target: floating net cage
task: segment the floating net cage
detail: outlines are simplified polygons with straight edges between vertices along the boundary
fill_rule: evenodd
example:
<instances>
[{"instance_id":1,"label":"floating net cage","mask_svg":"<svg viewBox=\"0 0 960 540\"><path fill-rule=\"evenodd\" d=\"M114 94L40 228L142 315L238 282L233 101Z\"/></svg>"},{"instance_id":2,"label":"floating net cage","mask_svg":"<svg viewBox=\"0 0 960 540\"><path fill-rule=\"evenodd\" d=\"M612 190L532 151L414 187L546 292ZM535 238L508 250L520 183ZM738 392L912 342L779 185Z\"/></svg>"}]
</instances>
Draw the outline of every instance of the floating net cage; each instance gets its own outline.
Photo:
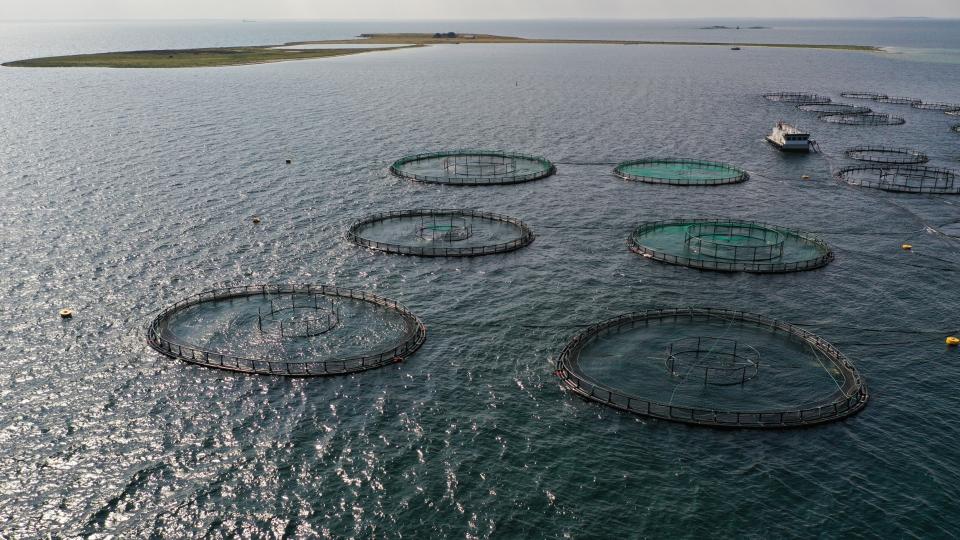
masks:
<instances>
[{"instance_id":1,"label":"floating net cage","mask_svg":"<svg viewBox=\"0 0 960 540\"><path fill-rule=\"evenodd\" d=\"M906 165L926 163L929 159L925 153L915 149L865 145L851 148L846 150L845 154L847 158L859 161L885 164Z\"/></svg>"},{"instance_id":2,"label":"floating net cage","mask_svg":"<svg viewBox=\"0 0 960 540\"><path fill-rule=\"evenodd\" d=\"M881 113L846 114L842 113L828 113L819 115L820 119L829 123L845 125L868 126L901 125L905 123L905 119L903 117Z\"/></svg>"},{"instance_id":3,"label":"floating net cage","mask_svg":"<svg viewBox=\"0 0 960 540\"><path fill-rule=\"evenodd\" d=\"M874 98L875 102L887 104L908 105L913 105L917 104L922 103L922 100L914 98L897 96L884 96L882 97Z\"/></svg>"},{"instance_id":4,"label":"floating net cage","mask_svg":"<svg viewBox=\"0 0 960 540\"><path fill-rule=\"evenodd\" d=\"M477 256L510 252L529 245L535 238L533 231L521 220L504 215L468 209L414 209L383 212L369 215L352 224L347 234L348 239L357 245L390 253L430 257L454 257Z\"/></svg>"},{"instance_id":5,"label":"floating net cage","mask_svg":"<svg viewBox=\"0 0 960 540\"><path fill-rule=\"evenodd\" d=\"M725 271L740 271L756 273L783 273L809 270L822 267L833 260L833 252L822 240L797 230L754 221L727 219L673 219L643 223L634 230L628 240L629 249L643 257L671 264L706 270Z\"/></svg>"},{"instance_id":6,"label":"floating net cage","mask_svg":"<svg viewBox=\"0 0 960 540\"><path fill-rule=\"evenodd\" d=\"M414 314L395 301L364 291L327 285L256 285L209 290L179 301L163 310L147 327L147 340L150 346L163 355L202 366L246 373L299 377L325 376L360 372L403 361L418 350L426 338L426 328Z\"/></svg>"},{"instance_id":7,"label":"floating net cage","mask_svg":"<svg viewBox=\"0 0 960 540\"><path fill-rule=\"evenodd\" d=\"M960 104L944 103L926 102L912 103L912 107L916 109L926 110L947 111L960 111Z\"/></svg>"},{"instance_id":8,"label":"floating net cage","mask_svg":"<svg viewBox=\"0 0 960 540\"><path fill-rule=\"evenodd\" d=\"M686 186L705 186L729 184L743 182L750 178L746 171L735 166L719 162L693 159L681 159L677 158L655 159L651 158L623 162L617 165L613 171L616 176L624 179L654 184L664 184Z\"/></svg>"},{"instance_id":9,"label":"floating net cage","mask_svg":"<svg viewBox=\"0 0 960 540\"><path fill-rule=\"evenodd\" d=\"M805 112L824 113L835 114L839 113L848 114L863 114L873 112L869 107L857 105L838 103L829 103L825 104L811 103L805 103L797 106L798 109Z\"/></svg>"},{"instance_id":10,"label":"floating net cage","mask_svg":"<svg viewBox=\"0 0 960 540\"><path fill-rule=\"evenodd\" d=\"M886 94L871 92L841 92L841 97L852 99L874 100L878 100L888 98Z\"/></svg>"},{"instance_id":11,"label":"floating net cage","mask_svg":"<svg viewBox=\"0 0 960 540\"><path fill-rule=\"evenodd\" d=\"M838 180L854 186L877 189L894 192L937 194L960 194L960 185L955 172L948 169L918 165L910 166L893 166L889 167L862 165L842 168L835 175Z\"/></svg>"},{"instance_id":12,"label":"floating net cage","mask_svg":"<svg viewBox=\"0 0 960 540\"><path fill-rule=\"evenodd\" d=\"M960 133L960 124L952 126L951 130L956 133Z\"/></svg>"},{"instance_id":13,"label":"floating net cage","mask_svg":"<svg viewBox=\"0 0 960 540\"><path fill-rule=\"evenodd\" d=\"M770 101L783 103L804 104L824 104L832 102L831 98L813 93L797 92L772 92L763 94L764 98Z\"/></svg>"},{"instance_id":14,"label":"floating net cage","mask_svg":"<svg viewBox=\"0 0 960 540\"><path fill-rule=\"evenodd\" d=\"M558 356L556 374L565 388L589 401L641 416L708 427L777 429L815 425L843 419L863 409L870 398L866 386L854 364L832 344L802 328L766 316L724 309L704 308L652 309L626 314L587 327L572 338Z\"/></svg>"},{"instance_id":15,"label":"floating net cage","mask_svg":"<svg viewBox=\"0 0 960 540\"><path fill-rule=\"evenodd\" d=\"M944 111L946 115L953 116L960 116L960 109L956 109L958 110L950 110Z\"/></svg>"},{"instance_id":16,"label":"floating net cage","mask_svg":"<svg viewBox=\"0 0 960 540\"><path fill-rule=\"evenodd\" d=\"M486 150L455 150L424 153L402 157L391 165L390 172L396 176L423 182L467 186L493 185L519 183L544 178L555 173L555 166L549 161L542 157L517 153Z\"/></svg>"},{"instance_id":17,"label":"floating net cage","mask_svg":"<svg viewBox=\"0 0 960 540\"><path fill-rule=\"evenodd\" d=\"M759 375L760 355L756 348L749 345L740 344L737 340L719 337L692 336L668 343L664 364L672 377L697 379L704 385L728 386L746 383Z\"/></svg>"}]
</instances>

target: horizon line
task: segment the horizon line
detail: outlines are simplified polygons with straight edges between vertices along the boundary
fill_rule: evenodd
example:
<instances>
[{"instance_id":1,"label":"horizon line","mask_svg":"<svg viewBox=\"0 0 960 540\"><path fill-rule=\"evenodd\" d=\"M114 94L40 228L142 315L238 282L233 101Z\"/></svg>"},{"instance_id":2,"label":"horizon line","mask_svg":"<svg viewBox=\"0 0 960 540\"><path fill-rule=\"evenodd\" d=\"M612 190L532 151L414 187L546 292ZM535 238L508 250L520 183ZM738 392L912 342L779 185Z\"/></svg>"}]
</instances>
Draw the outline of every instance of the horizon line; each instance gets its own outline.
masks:
<instances>
[{"instance_id":1,"label":"horizon line","mask_svg":"<svg viewBox=\"0 0 960 540\"><path fill-rule=\"evenodd\" d=\"M201 22L205 21L228 22L393 22L499 22L522 21L555 21L616 22L625 21L634 22L657 21L702 21L717 20L728 21L745 20L749 21L764 20L770 21L785 20L830 21L869 21L892 20L935 20L939 21L960 20L960 17L949 16L945 17L935 16L904 15L900 16L872 16L824 17L790 16L767 17L755 16L733 17L649 17L645 18L625 17L550 17L546 18L536 17L492 18L484 17L462 18L305 18L273 17L183 18L72 18L0 19L0 23L33 22Z\"/></svg>"}]
</instances>

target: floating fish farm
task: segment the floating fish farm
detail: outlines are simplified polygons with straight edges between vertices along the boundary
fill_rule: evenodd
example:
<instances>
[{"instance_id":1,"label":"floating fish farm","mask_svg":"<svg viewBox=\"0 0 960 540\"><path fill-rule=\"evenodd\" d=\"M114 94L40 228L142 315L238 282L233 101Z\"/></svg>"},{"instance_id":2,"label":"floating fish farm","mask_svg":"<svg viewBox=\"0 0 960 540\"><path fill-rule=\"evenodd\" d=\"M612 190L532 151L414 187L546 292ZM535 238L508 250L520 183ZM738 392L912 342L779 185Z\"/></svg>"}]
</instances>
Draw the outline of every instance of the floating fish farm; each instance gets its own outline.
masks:
<instances>
[{"instance_id":1,"label":"floating fish farm","mask_svg":"<svg viewBox=\"0 0 960 540\"><path fill-rule=\"evenodd\" d=\"M147 327L147 343L162 355L197 365L237 372L294 377L310 377L356 373L398 363L415 353L426 340L426 328L417 316L395 301L364 291L327 285L257 285L209 290L181 300L164 309Z\"/></svg>"},{"instance_id":2,"label":"floating fish farm","mask_svg":"<svg viewBox=\"0 0 960 540\"><path fill-rule=\"evenodd\" d=\"M811 270L825 266L833 260L833 252L825 242L804 232L784 227L753 221L729 219L673 219L641 223L628 238L628 246L634 252L646 258L661 262L703 270L761 273L784 273Z\"/></svg>"}]
</instances>

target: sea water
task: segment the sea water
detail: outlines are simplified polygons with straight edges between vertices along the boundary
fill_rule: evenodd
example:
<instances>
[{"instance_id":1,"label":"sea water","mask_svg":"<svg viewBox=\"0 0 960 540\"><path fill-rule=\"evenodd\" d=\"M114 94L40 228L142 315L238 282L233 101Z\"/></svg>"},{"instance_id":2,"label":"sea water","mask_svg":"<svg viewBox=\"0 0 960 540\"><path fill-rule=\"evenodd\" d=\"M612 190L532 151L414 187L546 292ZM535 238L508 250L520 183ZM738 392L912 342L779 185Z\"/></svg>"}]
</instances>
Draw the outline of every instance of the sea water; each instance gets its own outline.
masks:
<instances>
[{"instance_id":1,"label":"sea water","mask_svg":"<svg viewBox=\"0 0 960 540\"><path fill-rule=\"evenodd\" d=\"M0 531L5 536L193 536L468 537L945 536L957 534L960 352L945 349L944 336L958 333L957 295L960 198L887 193L841 185L830 177L850 145L879 144L922 148L936 166L960 168L960 136L949 131L956 118L897 105L865 104L907 118L903 127L837 126L759 96L764 91L805 90L834 96L849 89L956 102L960 71L937 59L960 47L957 21L749 21L772 29L698 30L717 21L617 22L242 23L210 22L2 23L0 59L131 49L281 43L382 31L456 31L551 37L855 43L908 48L904 54L698 46L450 45L256 66L172 70L0 69L0 400ZM569 337L590 323L635 309L691 305L745 309L796 323L834 343L858 365L871 391L866 410L842 422L799 431L767 432L700 429L622 414L564 393L553 373L553 359ZM146 345L144 327L164 306L210 287L287 282L355 286L401 301L424 320L429 334L423 349L402 364L351 376L300 380L231 374L163 358ZM818 234L836 250L836 260L820 271L782 275L708 273L646 260L628 251L625 239L639 221L702 215L761 220ZM475 208L522 218L538 235L533 245L509 254L466 259L422 259L362 250L343 238L350 222L373 212L418 207ZM446 148L497 148L545 156L558 163L557 175L527 184L474 188L429 185L393 178L386 169L400 155ZM681 188L626 182L610 174L617 161L659 156L722 160L750 170L751 180L731 186ZM818 140L824 154L788 157L763 141L779 119L800 124ZM69 321L56 316L62 306L76 311Z\"/></svg>"}]
</instances>

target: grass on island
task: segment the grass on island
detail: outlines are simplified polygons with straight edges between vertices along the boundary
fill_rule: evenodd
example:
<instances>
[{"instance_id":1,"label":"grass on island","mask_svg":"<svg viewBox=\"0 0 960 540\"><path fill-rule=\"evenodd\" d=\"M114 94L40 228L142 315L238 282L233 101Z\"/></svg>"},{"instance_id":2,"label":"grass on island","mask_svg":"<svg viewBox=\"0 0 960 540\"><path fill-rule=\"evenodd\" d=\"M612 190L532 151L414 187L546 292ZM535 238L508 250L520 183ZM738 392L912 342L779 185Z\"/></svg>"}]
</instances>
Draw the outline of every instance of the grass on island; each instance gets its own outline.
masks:
<instances>
[{"instance_id":1,"label":"grass on island","mask_svg":"<svg viewBox=\"0 0 960 540\"><path fill-rule=\"evenodd\" d=\"M362 34L357 39L295 42L287 43L282 46L313 45L386 45L382 47L337 49L281 49L276 46L259 46L112 52L39 58L7 62L2 66L15 67L96 67L119 68L174 68L232 66L339 56L396 49L396 45L417 46L470 43L489 44L604 44L627 45L663 45L761 47L881 52L879 47L856 45L755 43L668 41L549 39L533 39L483 34L459 34L451 32L434 34L394 33Z\"/></svg>"},{"instance_id":2,"label":"grass on island","mask_svg":"<svg viewBox=\"0 0 960 540\"><path fill-rule=\"evenodd\" d=\"M227 47L219 48L131 51L49 57L15 61L2 64L9 67L96 67L119 68L174 68L232 66L340 56L376 51L390 50L391 48L337 49L337 48L301 50L280 49L269 47Z\"/></svg>"}]
</instances>

